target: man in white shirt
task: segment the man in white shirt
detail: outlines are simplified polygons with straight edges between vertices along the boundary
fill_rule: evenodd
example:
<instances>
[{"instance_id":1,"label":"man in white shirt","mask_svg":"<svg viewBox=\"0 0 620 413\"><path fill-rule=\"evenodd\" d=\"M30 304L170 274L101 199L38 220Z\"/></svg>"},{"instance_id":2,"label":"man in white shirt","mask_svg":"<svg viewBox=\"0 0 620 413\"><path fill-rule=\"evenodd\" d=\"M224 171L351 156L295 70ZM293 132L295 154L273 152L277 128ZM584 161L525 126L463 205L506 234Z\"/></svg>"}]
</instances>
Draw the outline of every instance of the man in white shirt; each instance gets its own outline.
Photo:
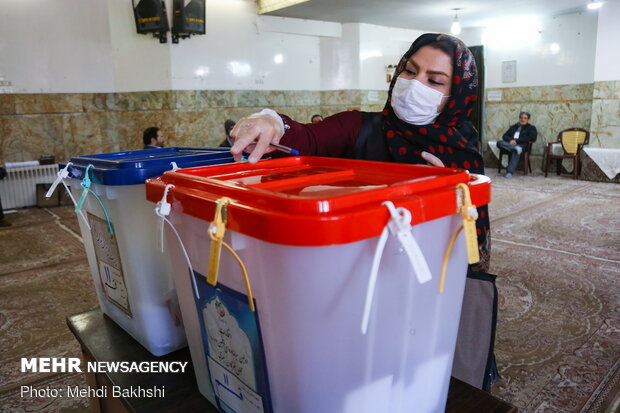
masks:
<instances>
[{"instance_id":1,"label":"man in white shirt","mask_svg":"<svg viewBox=\"0 0 620 413\"><path fill-rule=\"evenodd\" d=\"M508 166L507 167L506 178L512 178L513 175L518 165L522 153L528 150L529 142L535 142L537 138L537 128L533 125L529 124L530 116L528 112L523 111L519 115L519 122L510 127L503 136L501 141L498 141L497 146L502 149L506 150L510 153Z\"/></svg>"}]
</instances>

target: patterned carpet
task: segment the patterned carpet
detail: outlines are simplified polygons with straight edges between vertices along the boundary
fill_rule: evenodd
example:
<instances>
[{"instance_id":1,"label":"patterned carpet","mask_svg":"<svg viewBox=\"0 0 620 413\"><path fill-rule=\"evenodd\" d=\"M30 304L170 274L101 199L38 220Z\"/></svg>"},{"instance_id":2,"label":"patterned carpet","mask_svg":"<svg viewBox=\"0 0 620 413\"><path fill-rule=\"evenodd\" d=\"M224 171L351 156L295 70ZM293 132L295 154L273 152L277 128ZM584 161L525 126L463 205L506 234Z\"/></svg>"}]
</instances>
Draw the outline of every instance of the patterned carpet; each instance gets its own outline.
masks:
<instances>
[{"instance_id":1,"label":"patterned carpet","mask_svg":"<svg viewBox=\"0 0 620 413\"><path fill-rule=\"evenodd\" d=\"M20 368L20 357L80 357L79 345L66 326L65 316L84 311L98 306L81 238L68 227L78 228L74 213L68 208L41 209L32 208L6 215L6 221L10 222L12 226L0 228L0 412L5 413L29 412L80 413L89 411L87 399L32 397L21 397L20 385L32 385L37 388L56 388L72 385L86 386L84 376L59 373L21 373Z\"/></svg>"},{"instance_id":2,"label":"patterned carpet","mask_svg":"<svg viewBox=\"0 0 620 413\"><path fill-rule=\"evenodd\" d=\"M493 200L490 206L493 236L493 255L491 272L498 274L497 286L500 293L496 351L497 361L503 380L494 386L493 394L514 404L522 413L582 413L619 411L620 383L620 283L620 185L577 181L563 177L545 178L540 175L516 175L512 180L490 173L493 180Z\"/></svg>"},{"instance_id":3,"label":"patterned carpet","mask_svg":"<svg viewBox=\"0 0 620 413\"><path fill-rule=\"evenodd\" d=\"M497 274L500 296L496 351L498 365L504 380L494 385L493 394L517 406L522 413L607 413L620 411L620 234L620 185L578 181L565 177L517 174L511 181L488 170L493 180L493 200L490 206L493 235L493 256L491 272ZM79 353L79 346L65 325L65 316L85 311L97 305L76 219L69 207L48 209L28 209L6 216L13 226L0 228L0 412L26 412L79 413L88 411L88 400L82 399L21 398L20 385L33 384L37 386L85 385L83 375L19 373L19 358L25 356L76 357Z\"/></svg>"}]
</instances>

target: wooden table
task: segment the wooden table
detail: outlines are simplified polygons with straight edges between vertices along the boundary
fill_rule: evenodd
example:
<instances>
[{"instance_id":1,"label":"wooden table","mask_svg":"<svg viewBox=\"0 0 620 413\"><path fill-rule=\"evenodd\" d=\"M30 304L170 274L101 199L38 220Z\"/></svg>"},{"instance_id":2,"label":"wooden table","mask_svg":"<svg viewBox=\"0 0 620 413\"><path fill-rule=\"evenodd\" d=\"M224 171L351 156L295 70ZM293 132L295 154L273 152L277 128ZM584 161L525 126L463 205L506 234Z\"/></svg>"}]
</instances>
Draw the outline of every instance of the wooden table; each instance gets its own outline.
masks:
<instances>
[{"instance_id":1,"label":"wooden table","mask_svg":"<svg viewBox=\"0 0 620 413\"><path fill-rule=\"evenodd\" d=\"M177 412L218 413L217 409L213 406L199 393L188 348L183 349L162 357L153 356L98 309L67 317L67 324L81 346L85 361L189 361L185 373L86 373L88 383L91 389L105 387L110 388L115 385L125 389L140 386L148 388L165 386L165 398L113 398L110 394L104 398L91 398L91 408L95 412L173 413ZM517 413L517 409L509 404L498 399L457 379L452 378L448 395L446 413Z\"/></svg>"}]
</instances>

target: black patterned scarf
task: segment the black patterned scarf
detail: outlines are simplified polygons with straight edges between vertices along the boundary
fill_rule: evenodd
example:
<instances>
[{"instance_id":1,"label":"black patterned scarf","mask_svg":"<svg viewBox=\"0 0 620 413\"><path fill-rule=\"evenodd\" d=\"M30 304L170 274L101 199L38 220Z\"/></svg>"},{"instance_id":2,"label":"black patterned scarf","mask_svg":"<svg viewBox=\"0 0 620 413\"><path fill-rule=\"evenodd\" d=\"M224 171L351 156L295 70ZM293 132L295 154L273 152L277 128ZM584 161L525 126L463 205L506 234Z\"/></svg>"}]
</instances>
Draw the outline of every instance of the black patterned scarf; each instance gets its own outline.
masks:
<instances>
[{"instance_id":1,"label":"black patterned scarf","mask_svg":"<svg viewBox=\"0 0 620 413\"><path fill-rule=\"evenodd\" d=\"M469 117L474 107L474 103L477 99L478 81L476 65L472 54L462 41L454 37L443 34L433 34L429 33L419 37L404 55L397 66L389 90L388 97L383 113L383 131L391 155L395 162L418 164L427 162L420 156L422 151L430 152L441 160L446 167L466 169L473 173L485 174L482 158L473 144L459 133L458 129ZM391 94L397 78L403 72L410 57L422 47L440 41L452 49L453 74L450 97L443 110L432 125L411 125L397 118L391 106ZM490 259L490 230L487 206L478 208L479 217L476 223L481 260L478 264L474 265L474 269L487 271Z\"/></svg>"}]
</instances>

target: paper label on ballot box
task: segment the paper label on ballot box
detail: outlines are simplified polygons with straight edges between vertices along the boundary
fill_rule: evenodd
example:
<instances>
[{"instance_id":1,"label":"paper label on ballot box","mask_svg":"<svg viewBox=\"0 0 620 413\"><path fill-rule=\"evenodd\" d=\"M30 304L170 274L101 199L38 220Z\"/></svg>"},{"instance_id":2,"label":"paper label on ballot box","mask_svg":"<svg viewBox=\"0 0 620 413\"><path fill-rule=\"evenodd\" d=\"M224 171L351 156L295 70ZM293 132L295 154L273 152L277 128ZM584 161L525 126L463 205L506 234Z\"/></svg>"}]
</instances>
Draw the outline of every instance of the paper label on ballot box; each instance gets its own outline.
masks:
<instances>
[{"instance_id":1,"label":"paper label on ballot box","mask_svg":"<svg viewBox=\"0 0 620 413\"><path fill-rule=\"evenodd\" d=\"M106 299L117 307L130 317L132 317L131 307L129 301L129 297L122 268L119 250L116 238L114 234L110 234L107 221L89 213L88 215L97 263L102 291L104 292Z\"/></svg>"},{"instance_id":2,"label":"paper label on ballot box","mask_svg":"<svg viewBox=\"0 0 620 413\"><path fill-rule=\"evenodd\" d=\"M219 402L227 407L226 411L239 412L251 412L264 413L262 398L230 371L219 364L211 357L208 357L208 366L214 391L219 400Z\"/></svg>"},{"instance_id":3,"label":"paper label on ballot box","mask_svg":"<svg viewBox=\"0 0 620 413\"><path fill-rule=\"evenodd\" d=\"M194 272L194 285L197 289L196 302L199 317L203 347L206 357L209 374L219 408L225 413L272 413L265 357L257 312L251 312L247 296L218 283L215 287L207 283L204 275Z\"/></svg>"}]
</instances>

